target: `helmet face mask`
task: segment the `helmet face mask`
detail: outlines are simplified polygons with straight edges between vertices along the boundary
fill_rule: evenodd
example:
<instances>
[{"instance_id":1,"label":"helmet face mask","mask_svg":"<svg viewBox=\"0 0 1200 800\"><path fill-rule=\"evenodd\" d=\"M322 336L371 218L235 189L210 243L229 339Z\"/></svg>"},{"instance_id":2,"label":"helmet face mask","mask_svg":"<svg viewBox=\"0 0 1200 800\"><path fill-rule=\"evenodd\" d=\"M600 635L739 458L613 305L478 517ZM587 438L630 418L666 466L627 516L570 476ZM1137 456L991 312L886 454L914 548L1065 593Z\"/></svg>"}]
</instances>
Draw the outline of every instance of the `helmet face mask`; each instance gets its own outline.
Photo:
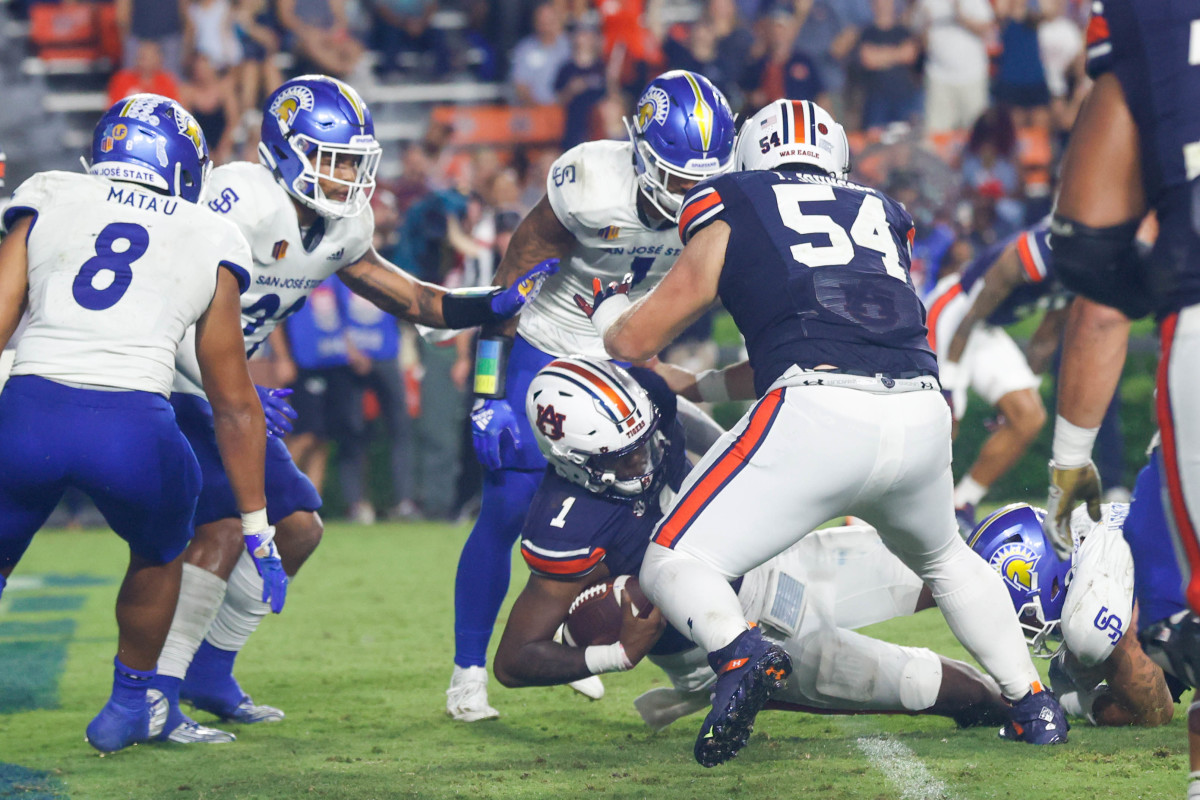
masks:
<instances>
[{"instance_id":1,"label":"helmet face mask","mask_svg":"<svg viewBox=\"0 0 1200 800\"><path fill-rule=\"evenodd\" d=\"M736 170L774 170L784 165L809 165L832 177L846 179L850 172L850 152L845 130L827 111L809 100L784 100L771 102L742 125L735 147Z\"/></svg>"},{"instance_id":2,"label":"helmet face mask","mask_svg":"<svg viewBox=\"0 0 1200 800\"><path fill-rule=\"evenodd\" d=\"M347 84L326 76L308 75L287 81L268 98L265 105L259 154L261 162L272 170L280 184L297 200L327 218L355 216L367 208L376 185L375 178L382 150L374 135L374 126L369 110L355 91ZM353 178L342 176L350 170L338 169L350 159L353 166Z\"/></svg>"},{"instance_id":3,"label":"helmet face mask","mask_svg":"<svg viewBox=\"0 0 1200 800\"><path fill-rule=\"evenodd\" d=\"M661 479L667 444L666 438L659 429L660 417L658 410L645 391L626 371L609 362L573 357L554 360L534 377L526 397L526 412L540 450L560 476L595 493L612 497L634 499L656 489Z\"/></svg>"},{"instance_id":4,"label":"helmet face mask","mask_svg":"<svg viewBox=\"0 0 1200 800\"><path fill-rule=\"evenodd\" d=\"M163 96L151 94L137 94L125 98L112 106L101 118L93 133L92 164L84 162L89 174L140 184L192 203L199 201L212 166L203 132L192 115L176 102Z\"/></svg>"},{"instance_id":5,"label":"helmet face mask","mask_svg":"<svg viewBox=\"0 0 1200 800\"><path fill-rule=\"evenodd\" d=\"M634 149L634 165L640 192L664 217L676 221L686 191L695 183L730 170L732 163L734 120L725 97L703 76L682 70L675 70L659 76L648 85L638 102L636 117L623 119Z\"/></svg>"},{"instance_id":6,"label":"helmet face mask","mask_svg":"<svg viewBox=\"0 0 1200 800\"><path fill-rule=\"evenodd\" d=\"M1068 586L1071 578L1071 562L1060 559L1046 540L1042 527L1045 511L1023 503L1015 503L997 510L981 521L968 538L966 543L999 573L1009 593L1023 633L1035 656L1051 657L1057 649L1050 644L1061 640L1060 624Z\"/></svg>"}]
</instances>

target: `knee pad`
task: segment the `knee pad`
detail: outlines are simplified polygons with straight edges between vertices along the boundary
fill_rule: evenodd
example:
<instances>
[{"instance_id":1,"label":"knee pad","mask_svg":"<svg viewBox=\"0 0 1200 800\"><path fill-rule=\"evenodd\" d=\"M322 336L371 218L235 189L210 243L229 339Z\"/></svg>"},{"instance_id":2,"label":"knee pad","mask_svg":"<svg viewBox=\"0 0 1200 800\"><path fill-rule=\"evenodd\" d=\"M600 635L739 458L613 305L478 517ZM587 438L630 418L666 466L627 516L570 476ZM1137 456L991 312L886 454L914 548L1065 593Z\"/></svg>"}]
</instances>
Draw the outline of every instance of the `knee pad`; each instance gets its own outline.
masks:
<instances>
[{"instance_id":1,"label":"knee pad","mask_svg":"<svg viewBox=\"0 0 1200 800\"><path fill-rule=\"evenodd\" d=\"M1144 316L1151 311L1151 300L1142 265L1134 241L1140 221L1136 220L1118 225L1101 228L1093 228L1055 214L1051 224L1055 273L1067 288L1092 300L1117 309L1133 320Z\"/></svg>"}]
</instances>

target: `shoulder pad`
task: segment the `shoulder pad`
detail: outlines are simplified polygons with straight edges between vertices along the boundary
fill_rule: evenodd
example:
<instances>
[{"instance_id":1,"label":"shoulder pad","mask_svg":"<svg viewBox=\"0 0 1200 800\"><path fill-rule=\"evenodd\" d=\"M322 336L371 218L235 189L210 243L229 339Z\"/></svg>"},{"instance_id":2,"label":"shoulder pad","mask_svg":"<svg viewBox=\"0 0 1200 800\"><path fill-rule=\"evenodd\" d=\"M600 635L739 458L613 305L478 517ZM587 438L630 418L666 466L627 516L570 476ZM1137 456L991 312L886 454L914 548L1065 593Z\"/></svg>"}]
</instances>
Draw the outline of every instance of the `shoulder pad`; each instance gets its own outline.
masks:
<instances>
[{"instance_id":1,"label":"shoulder pad","mask_svg":"<svg viewBox=\"0 0 1200 800\"><path fill-rule=\"evenodd\" d=\"M547 200L561 223L584 244L591 244L593 239L600 243L599 232L611 224L616 210L631 212L630 204L637 200L631 145L627 143L611 141L598 141L581 144L564 153L553 164L547 178Z\"/></svg>"}]
</instances>

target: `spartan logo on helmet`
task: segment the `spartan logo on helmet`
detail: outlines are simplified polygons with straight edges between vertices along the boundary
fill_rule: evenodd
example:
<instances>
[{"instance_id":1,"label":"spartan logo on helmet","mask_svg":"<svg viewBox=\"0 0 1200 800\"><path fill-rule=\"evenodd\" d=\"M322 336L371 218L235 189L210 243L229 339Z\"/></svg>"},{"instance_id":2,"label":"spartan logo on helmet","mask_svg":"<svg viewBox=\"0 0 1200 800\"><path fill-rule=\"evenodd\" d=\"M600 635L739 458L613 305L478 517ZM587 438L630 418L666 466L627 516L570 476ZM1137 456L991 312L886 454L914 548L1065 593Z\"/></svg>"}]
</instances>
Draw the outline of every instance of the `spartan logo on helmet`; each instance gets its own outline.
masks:
<instances>
[{"instance_id":1,"label":"spartan logo on helmet","mask_svg":"<svg viewBox=\"0 0 1200 800\"><path fill-rule=\"evenodd\" d=\"M1023 542L1014 542L1001 546L990 558L990 565L997 570L1006 582L1019 590L1029 592L1037 589L1037 577L1036 568L1041 556Z\"/></svg>"},{"instance_id":2,"label":"spartan logo on helmet","mask_svg":"<svg viewBox=\"0 0 1200 800\"><path fill-rule=\"evenodd\" d=\"M553 405L543 406L538 404L537 425L540 430L549 440L556 441L561 440L564 434L563 423L566 418L565 414L556 413Z\"/></svg>"},{"instance_id":3,"label":"spartan logo on helmet","mask_svg":"<svg viewBox=\"0 0 1200 800\"><path fill-rule=\"evenodd\" d=\"M289 124L296 113L300 110L312 111L315 103L313 92L308 88L301 85L296 85L287 88L273 101L268 111L282 123Z\"/></svg>"}]
</instances>

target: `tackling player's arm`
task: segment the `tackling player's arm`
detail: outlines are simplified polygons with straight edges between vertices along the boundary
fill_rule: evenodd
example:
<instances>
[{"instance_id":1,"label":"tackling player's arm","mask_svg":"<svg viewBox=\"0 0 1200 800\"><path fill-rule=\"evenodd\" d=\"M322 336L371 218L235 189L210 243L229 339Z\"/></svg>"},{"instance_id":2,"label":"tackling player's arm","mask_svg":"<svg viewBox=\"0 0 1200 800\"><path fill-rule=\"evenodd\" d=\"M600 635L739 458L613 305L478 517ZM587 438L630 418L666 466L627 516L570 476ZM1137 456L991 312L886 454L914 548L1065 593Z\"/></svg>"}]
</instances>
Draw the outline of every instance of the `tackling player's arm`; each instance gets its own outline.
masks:
<instances>
[{"instance_id":1,"label":"tackling player's arm","mask_svg":"<svg viewBox=\"0 0 1200 800\"><path fill-rule=\"evenodd\" d=\"M658 360L654 364L653 368L675 393L693 402L717 403L735 400L751 400L755 398L754 377L748 359L719 369L711 369L696 373L679 366Z\"/></svg>"},{"instance_id":2,"label":"tackling player's arm","mask_svg":"<svg viewBox=\"0 0 1200 800\"><path fill-rule=\"evenodd\" d=\"M1060 343L1067 319L1068 309L1064 307L1047 310L1031 338L1026 350L1026 358L1032 372L1040 376L1046 372Z\"/></svg>"},{"instance_id":3,"label":"tackling player's arm","mask_svg":"<svg viewBox=\"0 0 1200 800\"><path fill-rule=\"evenodd\" d=\"M264 509L266 504L263 484L266 432L263 409L248 372L242 328L239 288L236 277L223 267L219 271L216 291L208 309L196 324L196 353L203 380L203 388L212 406L216 439L231 487L240 511L244 514Z\"/></svg>"},{"instance_id":4,"label":"tackling player's arm","mask_svg":"<svg viewBox=\"0 0 1200 800\"><path fill-rule=\"evenodd\" d=\"M648 360L664 348L716 301L730 233L729 225L718 219L692 236L679 258L659 284L608 325L604 332L604 341L607 352L615 358L636 362ZM594 316L593 321L601 328L606 324Z\"/></svg>"},{"instance_id":5,"label":"tackling player's arm","mask_svg":"<svg viewBox=\"0 0 1200 800\"><path fill-rule=\"evenodd\" d=\"M1110 656L1102 665L1103 677L1108 682L1108 690L1093 702L1092 712L1097 724L1105 726L1120 726L1135 725L1151 727L1167 724L1173 719L1174 703L1162 669L1142 650L1136 636L1127 633L1121 637ZM1136 606L1128 629L1137 631L1137 611Z\"/></svg>"},{"instance_id":6,"label":"tackling player's arm","mask_svg":"<svg viewBox=\"0 0 1200 800\"><path fill-rule=\"evenodd\" d=\"M33 215L24 217L12 225L7 235L0 244L0 349L6 346L17 327L28 303L27 237L34 220Z\"/></svg>"},{"instance_id":7,"label":"tackling player's arm","mask_svg":"<svg viewBox=\"0 0 1200 800\"><path fill-rule=\"evenodd\" d=\"M564 684L593 675L587 664L586 648L577 648L553 642L555 632L567 617L571 603L585 587L607 576L607 569L602 567L577 580L558 580L532 574L512 608L493 663L494 674L501 683L509 687ZM622 603L623 619L620 641L631 667L639 662L656 643L666 625L657 608L645 619L639 619L633 615L630 598L626 593Z\"/></svg>"}]
</instances>

